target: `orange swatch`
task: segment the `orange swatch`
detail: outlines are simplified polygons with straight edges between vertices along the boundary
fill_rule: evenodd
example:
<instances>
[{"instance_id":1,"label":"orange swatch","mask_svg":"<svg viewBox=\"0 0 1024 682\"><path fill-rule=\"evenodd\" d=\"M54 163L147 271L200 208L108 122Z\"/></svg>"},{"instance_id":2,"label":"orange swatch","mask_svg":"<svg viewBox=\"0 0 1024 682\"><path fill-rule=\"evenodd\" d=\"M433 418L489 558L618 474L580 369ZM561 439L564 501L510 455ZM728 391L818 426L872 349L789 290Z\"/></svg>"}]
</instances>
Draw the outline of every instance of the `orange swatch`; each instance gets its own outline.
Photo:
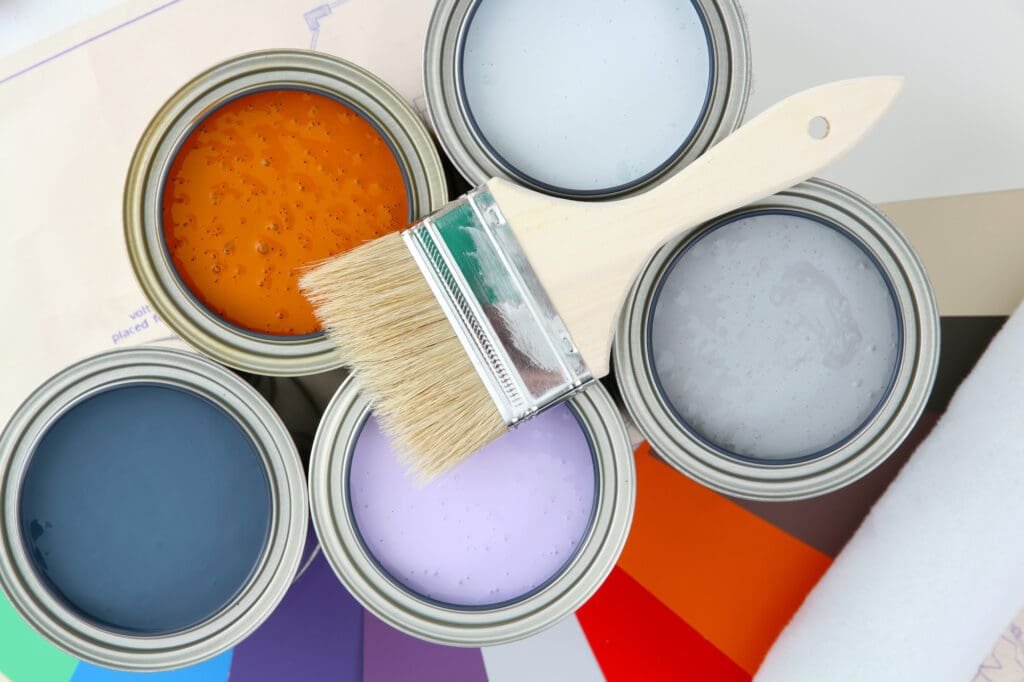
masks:
<instances>
[{"instance_id":1,"label":"orange swatch","mask_svg":"<svg viewBox=\"0 0 1024 682\"><path fill-rule=\"evenodd\" d=\"M634 579L745 670L753 675L777 636L831 562L830 558L721 496L686 477L654 457L645 443L636 453L638 498L632 530L618 565Z\"/></svg>"},{"instance_id":2,"label":"orange swatch","mask_svg":"<svg viewBox=\"0 0 1024 682\"><path fill-rule=\"evenodd\" d=\"M247 330L274 335L303 335L321 330L312 308L296 284L303 267L408 225L408 198L402 169L386 140L366 119L340 102L323 95L295 89L281 89L247 94L214 110L187 137L173 161L164 190L162 212L164 235L175 269L194 296L219 317Z\"/></svg>"}]
</instances>

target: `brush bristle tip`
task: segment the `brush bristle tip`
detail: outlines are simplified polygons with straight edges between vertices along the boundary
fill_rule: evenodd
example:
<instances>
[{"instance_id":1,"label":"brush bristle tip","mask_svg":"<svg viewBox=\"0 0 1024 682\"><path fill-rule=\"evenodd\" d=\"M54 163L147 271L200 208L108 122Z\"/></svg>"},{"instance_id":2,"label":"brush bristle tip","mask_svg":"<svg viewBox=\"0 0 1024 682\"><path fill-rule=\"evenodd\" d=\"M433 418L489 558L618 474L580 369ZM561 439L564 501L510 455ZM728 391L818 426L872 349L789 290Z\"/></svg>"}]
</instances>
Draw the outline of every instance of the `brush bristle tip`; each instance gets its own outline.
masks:
<instances>
[{"instance_id":1,"label":"brush bristle tip","mask_svg":"<svg viewBox=\"0 0 1024 682\"><path fill-rule=\"evenodd\" d=\"M393 234L363 245L314 268L302 276L299 283L341 356L373 402L375 416L417 478L427 482L508 430L489 394L401 236Z\"/></svg>"}]
</instances>

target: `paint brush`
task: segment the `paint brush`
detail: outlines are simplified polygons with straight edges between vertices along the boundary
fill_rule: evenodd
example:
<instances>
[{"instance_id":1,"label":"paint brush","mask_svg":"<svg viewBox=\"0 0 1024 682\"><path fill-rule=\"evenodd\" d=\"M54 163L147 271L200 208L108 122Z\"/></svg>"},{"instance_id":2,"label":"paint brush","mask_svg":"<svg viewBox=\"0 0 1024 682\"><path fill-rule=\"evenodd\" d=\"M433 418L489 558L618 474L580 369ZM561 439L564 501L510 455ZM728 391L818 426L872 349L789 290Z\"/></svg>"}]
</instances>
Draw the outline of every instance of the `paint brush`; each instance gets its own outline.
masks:
<instances>
[{"instance_id":1,"label":"paint brush","mask_svg":"<svg viewBox=\"0 0 1024 682\"><path fill-rule=\"evenodd\" d=\"M643 194L613 202L581 202L550 197L495 178L404 232L385 236L313 267L300 283L341 355L374 402L374 414L416 471L429 479L516 425L608 373L614 322L636 274L652 253L670 238L705 221L808 179L855 145L886 111L903 85L902 77L880 76L834 82L810 89L781 101L734 132L674 176Z\"/></svg>"}]
</instances>

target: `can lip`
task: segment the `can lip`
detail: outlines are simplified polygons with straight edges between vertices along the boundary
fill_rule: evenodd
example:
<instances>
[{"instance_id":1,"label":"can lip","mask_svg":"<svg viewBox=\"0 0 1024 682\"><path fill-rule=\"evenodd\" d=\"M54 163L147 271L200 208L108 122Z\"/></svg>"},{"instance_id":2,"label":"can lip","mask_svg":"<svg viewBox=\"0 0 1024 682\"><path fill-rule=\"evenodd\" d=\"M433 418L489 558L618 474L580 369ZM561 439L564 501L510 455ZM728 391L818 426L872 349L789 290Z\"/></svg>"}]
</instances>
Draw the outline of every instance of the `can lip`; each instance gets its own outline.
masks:
<instances>
[{"instance_id":1,"label":"can lip","mask_svg":"<svg viewBox=\"0 0 1024 682\"><path fill-rule=\"evenodd\" d=\"M702 118L680 149L663 164L646 176L622 186L592 191L572 191L551 186L524 176L489 149L468 119L458 87L458 62L467 22L479 0L438 0L431 17L425 46L423 78L429 117L442 148L463 177L473 185L481 185L493 177L506 179L546 194L580 200L602 200L639 193L659 184L690 163L706 150L739 127L745 114L751 82L750 51L745 20L736 0L691 0L702 17L709 39L713 67L710 91Z\"/></svg>"},{"instance_id":2,"label":"can lip","mask_svg":"<svg viewBox=\"0 0 1024 682\"><path fill-rule=\"evenodd\" d=\"M249 333L219 318L197 302L180 279L164 248L161 218L163 180L181 142L199 119L230 99L252 92L277 87L298 87L325 94L355 108L377 127L396 155L408 182L411 215L416 218L434 211L447 202L447 186L440 158L430 135L420 118L397 92L374 74L349 62L319 53L297 50L276 50L247 53L216 65L192 79L169 98L152 119L136 147L127 173L123 209L124 232L129 258L142 291L167 325L189 344L220 363L240 370L275 376L293 376L320 373L342 366L326 334L280 337Z\"/></svg>"},{"instance_id":3,"label":"can lip","mask_svg":"<svg viewBox=\"0 0 1024 682\"><path fill-rule=\"evenodd\" d=\"M3 501L3 516L0 528L0 587L23 618L52 643L76 657L106 667L132 671L149 672L174 669L209 659L236 645L268 617L287 591L298 569L308 524L307 498L301 462L290 436L274 410L256 391L233 373L193 353L168 349L136 348L110 351L82 360L48 379L21 404L0 437L0 497ZM263 460L271 490L273 517L263 555L244 587L225 608L201 623L181 631L151 636L130 635L101 628L55 597L35 571L21 540L17 509L21 485L36 444L53 420L84 398L110 388L136 383L162 384L181 388L206 398L229 413L249 433Z\"/></svg>"},{"instance_id":4,"label":"can lip","mask_svg":"<svg viewBox=\"0 0 1024 682\"><path fill-rule=\"evenodd\" d=\"M617 327L613 350L614 372L628 413L657 454L682 473L723 494L754 500L800 500L833 491L866 475L892 454L913 428L924 409L937 373L939 350L939 316L931 286L923 266L907 240L879 209L844 187L819 179L812 179L783 192L730 213L669 242L650 259L632 287ZM819 457L780 463L759 463L728 458L692 435L678 422L657 387L648 356L647 322L651 313L654 291L678 252L710 225L741 215L768 209L801 213L841 226L869 252L889 280L902 327L902 347L892 387L871 418L851 437Z\"/></svg>"},{"instance_id":5,"label":"can lip","mask_svg":"<svg viewBox=\"0 0 1024 682\"><path fill-rule=\"evenodd\" d=\"M315 439L309 467L310 504L313 522L325 555L339 579L365 608L397 629L421 639L447 645L473 647L494 645L518 640L545 629L572 613L593 594L610 572L622 550L631 524L635 498L635 467L623 421L605 389L596 382L569 400L591 442L598 482L593 521L576 555L547 586L514 602L489 608L461 609L422 599L393 583L364 548L352 518L344 479L359 430L370 408L369 400L360 394L357 382L351 377L344 382L326 410Z\"/></svg>"}]
</instances>

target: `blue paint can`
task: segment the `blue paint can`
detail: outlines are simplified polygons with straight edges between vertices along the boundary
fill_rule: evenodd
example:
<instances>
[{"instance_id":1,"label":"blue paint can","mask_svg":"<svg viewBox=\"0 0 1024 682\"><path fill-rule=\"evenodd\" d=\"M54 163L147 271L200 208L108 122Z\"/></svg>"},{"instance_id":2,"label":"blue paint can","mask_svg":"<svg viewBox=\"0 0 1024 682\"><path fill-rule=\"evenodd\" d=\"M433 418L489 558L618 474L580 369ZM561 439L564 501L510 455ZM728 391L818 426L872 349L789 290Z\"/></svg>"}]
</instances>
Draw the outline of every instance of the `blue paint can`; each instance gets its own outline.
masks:
<instances>
[{"instance_id":1,"label":"blue paint can","mask_svg":"<svg viewBox=\"0 0 1024 682\"><path fill-rule=\"evenodd\" d=\"M84 660L117 669L147 671L173 669L209 659L236 644L268 616L289 586L298 566L309 517L301 463L286 428L268 403L236 375L190 352L145 348L104 353L73 365L44 382L18 409L0 438L0 490L4 504L0 535L0 586L24 618L57 646Z\"/></svg>"}]
</instances>

